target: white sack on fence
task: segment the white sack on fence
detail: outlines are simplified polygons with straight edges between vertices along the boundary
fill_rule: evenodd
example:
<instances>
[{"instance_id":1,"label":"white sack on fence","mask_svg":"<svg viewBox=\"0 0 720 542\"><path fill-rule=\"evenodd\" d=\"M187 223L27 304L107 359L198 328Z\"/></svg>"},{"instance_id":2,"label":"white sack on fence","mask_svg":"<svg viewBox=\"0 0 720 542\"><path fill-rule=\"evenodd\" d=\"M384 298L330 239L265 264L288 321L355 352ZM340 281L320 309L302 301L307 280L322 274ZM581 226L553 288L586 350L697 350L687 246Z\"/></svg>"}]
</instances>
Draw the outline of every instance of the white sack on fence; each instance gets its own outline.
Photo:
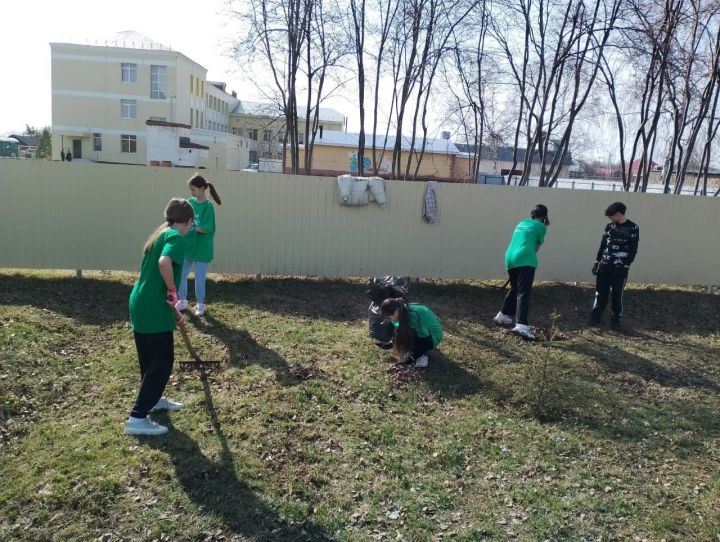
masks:
<instances>
[{"instance_id":1,"label":"white sack on fence","mask_svg":"<svg viewBox=\"0 0 720 542\"><path fill-rule=\"evenodd\" d=\"M338 187L338 199L340 204L348 205L349 204L353 180L351 175L341 175L337 177Z\"/></svg>"},{"instance_id":2,"label":"white sack on fence","mask_svg":"<svg viewBox=\"0 0 720 542\"><path fill-rule=\"evenodd\" d=\"M386 203L386 196L384 184L384 180L379 177L372 177L368 179L368 183L370 191L372 198L370 199L377 202L381 207L385 207Z\"/></svg>"},{"instance_id":3,"label":"white sack on fence","mask_svg":"<svg viewBox=\"0 0 720 542\"><path fill-rule=\"evenodd\" d=\"M368 181L364 178L353 177L351 189L349 205L354 206L365 206L369 204Z\"/></svg>"}]
</instances>

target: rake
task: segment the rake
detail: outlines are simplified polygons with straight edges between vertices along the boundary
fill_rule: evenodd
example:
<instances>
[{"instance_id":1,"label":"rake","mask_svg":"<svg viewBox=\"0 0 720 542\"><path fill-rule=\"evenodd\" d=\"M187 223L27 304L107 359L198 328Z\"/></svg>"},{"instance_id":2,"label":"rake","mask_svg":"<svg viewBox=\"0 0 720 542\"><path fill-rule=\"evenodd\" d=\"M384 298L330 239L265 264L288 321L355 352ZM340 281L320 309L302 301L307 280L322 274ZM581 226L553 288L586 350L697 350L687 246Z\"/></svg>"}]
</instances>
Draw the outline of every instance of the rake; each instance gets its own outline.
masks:
<instances>
[{"instance_id":1,"label":"rake","mask_svg":"<svg viewBox=\"0 0 720 542\"><path fill-rule=\"evenodd\" d=\"M206 371L210 372L220 368L221 361L217 360L203 360L198 354L191 344L185 325L186 324L179 324L180 332L184 343L193 360L179 360L179 369L184 372L189 372L195 370L199 370L204 377Z\"/></svg>"}]
</instances>

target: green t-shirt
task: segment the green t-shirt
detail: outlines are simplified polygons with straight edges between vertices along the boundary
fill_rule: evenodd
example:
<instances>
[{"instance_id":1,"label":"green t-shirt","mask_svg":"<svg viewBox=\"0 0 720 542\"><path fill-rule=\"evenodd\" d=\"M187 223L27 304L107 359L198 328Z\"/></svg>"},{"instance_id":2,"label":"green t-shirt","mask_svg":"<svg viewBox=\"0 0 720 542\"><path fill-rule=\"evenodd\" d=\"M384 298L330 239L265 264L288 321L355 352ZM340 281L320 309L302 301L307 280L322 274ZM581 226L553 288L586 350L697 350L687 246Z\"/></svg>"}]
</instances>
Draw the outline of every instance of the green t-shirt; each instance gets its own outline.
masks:
<instances>
[{"instance_id":1,"label":"green t-shirt","mask_svg":"<svg viewBox=\"0 0 720 542\"><path fill-rule=\"evenodd\" d=\"M407 304L410 326L414 331L417 337L431 337L436 348L443 339L443 330L439 321L435 314L427 307L418 304Z\"/></svg>"},{"instance_id":2,"label":"green t-shirt","mask_svg":"<svg viewBox=\"0 0 720 542\"><path fill-rule=\"evenodd\" d=\"M508 248L505 255L506 268L510 269L527 266L536 268L538 266L537 253L539 246L543 244L547 228L545 224L537 220L531 219L525 219L517 225Z\"/></svg>"},{"instance_id":3,"label":"green t-shirt","mask_svg":"<svg viewBox=\"0 0 720 542\"><path fill-rule=\"evenodd\" d=\"M190 232L186 237L186 244L187 248L186 259L193 261L206 262L211 262L214 256L213 241L215 230L215 218L214 209L212 204L208 199L200 203L194 196L187 199L194 210L196 227L204 230L208 233Z\"/></svg>"},{"instance_id":4,"label":"green t-shirt","mask_svg":"<svg viewBox=\"0 0 720 542\"><path fill-rule=\"evenodd\" d=\"M182 234L168 226L158 237L150 250L144 255L138 281L135 283L129 299L130 314L133 331L146 334L172 331L176 329L175 312L167 303L166 285L160 273L158 261L161 256L168 256L172 261L173 273L175 288L179 286L185 251L185 246Z\"/></svg>"}]
</instances>

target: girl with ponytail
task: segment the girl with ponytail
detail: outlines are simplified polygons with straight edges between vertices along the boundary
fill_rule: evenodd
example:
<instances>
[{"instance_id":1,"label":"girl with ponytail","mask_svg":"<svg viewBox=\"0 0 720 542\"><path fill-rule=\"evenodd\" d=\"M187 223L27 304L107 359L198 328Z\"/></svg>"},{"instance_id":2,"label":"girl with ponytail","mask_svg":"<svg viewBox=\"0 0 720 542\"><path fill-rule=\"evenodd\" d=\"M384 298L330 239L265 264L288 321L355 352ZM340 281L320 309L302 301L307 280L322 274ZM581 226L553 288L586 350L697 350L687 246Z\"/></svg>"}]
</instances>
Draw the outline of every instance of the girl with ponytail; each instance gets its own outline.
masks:
<instances>
[{"instance_id":1,"label":"girl with ponytail","mask_svg":"<svg viewBox=\"0 0 720 542\"><path fill-rule=\"evenodd\" d=\"M165 220L150 236L144 246L144 253L138 281L134 284L129 301L130 316L140 367L141 381L137 399L124 428L125 433L131 435L161 435L168 432L168 428L146 418L148 413L163 410L181 410L182 404L171 401L162 395L169 379L174 361L174 348L173 333L177 323L184 326L184 321L174 308L178 298L176 289L179 283L185 255L184 237L193 226L193 209L186 200L174 198L167 205L164 215Z\"/></svg>"},{"instance_id":2,"label":"girl with ponytail","mask_svg":"<svg viewBox=\"0 0 720 542\"><path fill-rule=\"evenodd\" d=\"M221 200L213 184L207 181L198 173L189 179L188 184L191 196L188 200L195 213L195 226L187 239L187 250L182 272L179 294L180 299L176 305L177 311L183 311L188 308L187 293L187 277L194 266L195 277L196 316L203 316L206 311L205 299L206 276L209 264L214 256L215 215L213 206L206 196L206 190L210 189L210 195L217 205L221 205Z\"/></svg>"},{"instance_id":3,"label":"girl with ponytail","mask_svg":"<svg viewBox=\"0 0 720 542\"><path fill-rule=\"evenodd\" d=\"M393 322L396 332L393 340L395 352L406 360L414 362L416 367L425 369L428 365L428 351L436 348L442 340L443 332L440 322L434 313L427 307L417 304L408 304L401 298L387 299L381 304L381 312L386 319Z\"/></svg>"}]
</instances>

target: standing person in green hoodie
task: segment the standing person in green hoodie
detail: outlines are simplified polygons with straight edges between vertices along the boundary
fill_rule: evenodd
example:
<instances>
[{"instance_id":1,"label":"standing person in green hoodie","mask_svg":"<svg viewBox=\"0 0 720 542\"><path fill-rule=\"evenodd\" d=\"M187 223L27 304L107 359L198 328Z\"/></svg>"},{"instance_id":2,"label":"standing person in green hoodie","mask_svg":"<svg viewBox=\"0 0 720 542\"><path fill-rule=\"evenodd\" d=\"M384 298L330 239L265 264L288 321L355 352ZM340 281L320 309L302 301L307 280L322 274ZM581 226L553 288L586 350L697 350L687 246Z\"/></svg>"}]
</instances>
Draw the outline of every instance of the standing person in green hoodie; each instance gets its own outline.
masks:
<instances>
[{"instance_id":1,"label":"standing person in green hoodie","mask_svg":"<svg viewBox=\"0 0 720 542\"><path fill-rule=\"evenodd\" d=\"M386 299L381 306L381 313L388 320L392 321L397 329L393 340L395 349L398 354L406 356L408 360L414 361L417 368L426 368L428 364L428 352L439 345L443 337L443 329L437 317L428 307L417 304L406 304L402 298Z\"/></svg>"},{"instance_id":2,"label":"standing person in green hoodie","mask_svg":"<svg viewBox=\"0 0 720 542\"><path fill-rule=\"evenodd\" d=\"M538 265L537 252L544 241L547 228L549 224L548 211L546 205L538 204L532 209L530 218L522 221L517 225L505 255L505 261L511 287L506 296L502 309L494 318L494 322L499 325L512 325L514 315L516 324L512 332L527 340L537 339L528 326L529 303L536 269Z\"/></svg>"},{"instance_id":3,"label":"standing person in green hoodie","mask_svg":"<svg viewBox=\"0 0 720 542\"><path fill-rule=\"evenodd\" d=\"M168 432L168 428L148 419L147 414L163 410L174 411L181 410L183 405L167 399L163 394L173 368L174 358L174 345L173 332L178 324L184 326L184 320L174 307L178 300L176 288L179 282L185 253L184 235L192 228L193 210L187 200L175 198L168 203L164 213L165 220L150 236L144 247L144 255L140 270L140 275L132 290L129 301L130 315L140 368L141 383L135 404L124 426L124 433L130 435L161 435Z\"/></svg>"},{"instance_id":4,"label":"standing person in green hoodie","mask_svg":"<svg viewBox=\"0 0 720 542\"><path fill-rule=\"evenodd\" d=\"M207 198L205 192L209 187L212 198L217 204L221 206L221 200L213 184L206 181L203 176L196 174L187 182L192 196L188 200L195 213L195 228L187 237L187 251L183 266L179 294L180 299L175 308L181 312L188 308L187 293L187 277L194 266L195 276L196 316L203 316L206 311L205 299L206 293L206 276L209 265L214 256L215 212L212 204Z\"/></svg>"}]
</instances>

